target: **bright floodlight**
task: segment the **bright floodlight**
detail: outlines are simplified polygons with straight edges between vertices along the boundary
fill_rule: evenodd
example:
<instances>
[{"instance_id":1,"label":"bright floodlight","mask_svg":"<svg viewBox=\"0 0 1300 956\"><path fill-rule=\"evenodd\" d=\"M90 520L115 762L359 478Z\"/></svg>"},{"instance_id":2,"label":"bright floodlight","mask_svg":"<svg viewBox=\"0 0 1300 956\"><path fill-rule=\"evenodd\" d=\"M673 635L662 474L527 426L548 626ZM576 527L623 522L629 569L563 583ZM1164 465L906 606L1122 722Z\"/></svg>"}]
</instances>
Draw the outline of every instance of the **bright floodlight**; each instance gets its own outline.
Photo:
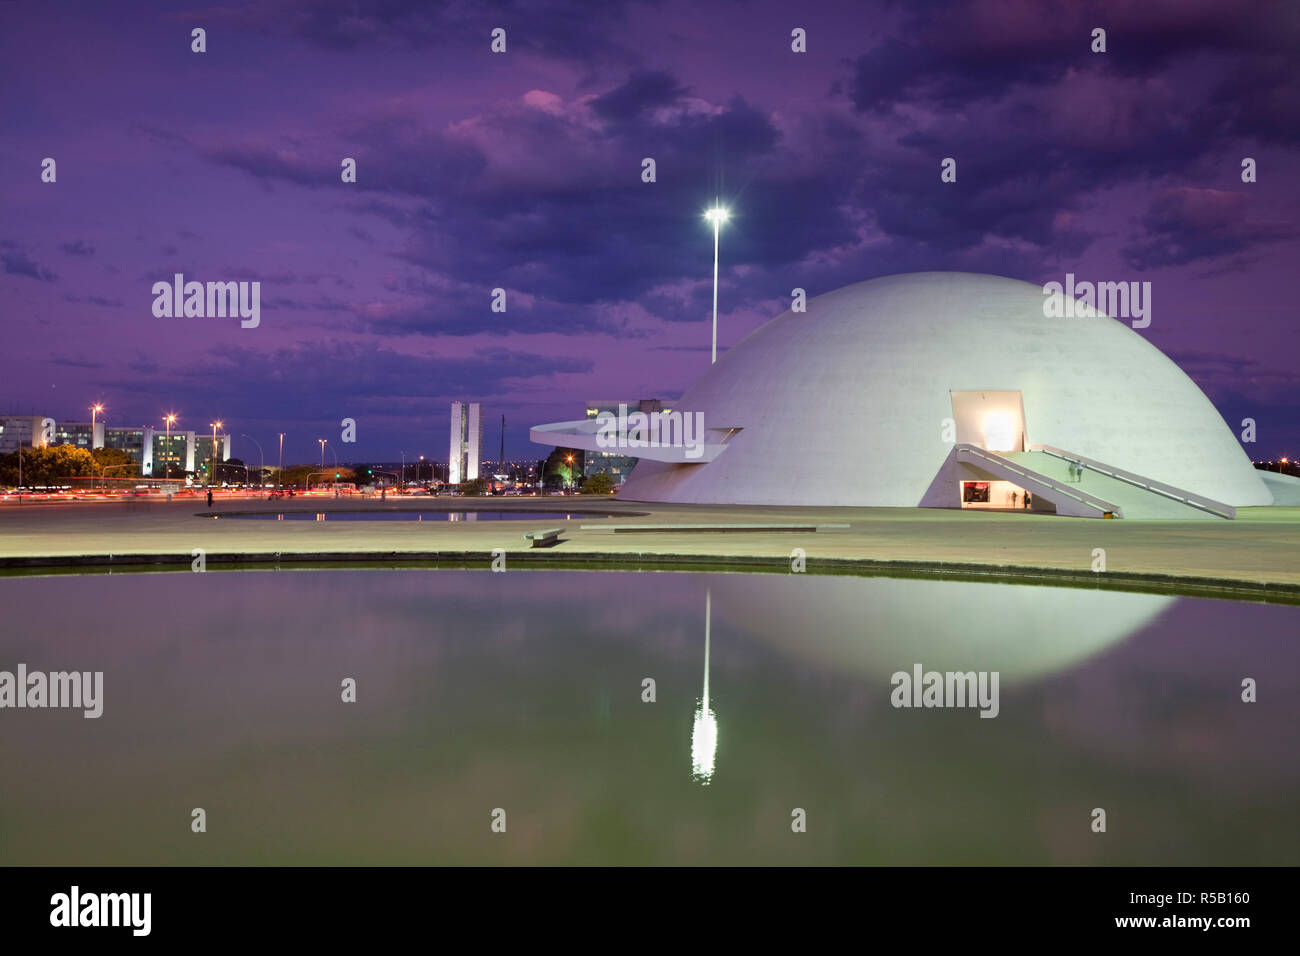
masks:
<instances>
[{"instance_id":1,"label":"bright floodlight","mask_svg":"<svg viewBox=\"0 0 1300 956\"><path fill-rule=\"evenodd\" d=\"M716 225L729 220L729 210L724 207L716 206L704 212L705 218Z\"/></svg>"},{"instance_id":2,"label":"bright floodlight","mask_svg":"<svg viewBox=\"0 0 1300 956\"><path fill-rule=\"evenodd\" d=\"M1015 429L1014 424L1010 416L1002 412L993 412L986 416L984 420L985 448L990 451L1012 451L1015 447Z\"/></svg>"}]
</instances>

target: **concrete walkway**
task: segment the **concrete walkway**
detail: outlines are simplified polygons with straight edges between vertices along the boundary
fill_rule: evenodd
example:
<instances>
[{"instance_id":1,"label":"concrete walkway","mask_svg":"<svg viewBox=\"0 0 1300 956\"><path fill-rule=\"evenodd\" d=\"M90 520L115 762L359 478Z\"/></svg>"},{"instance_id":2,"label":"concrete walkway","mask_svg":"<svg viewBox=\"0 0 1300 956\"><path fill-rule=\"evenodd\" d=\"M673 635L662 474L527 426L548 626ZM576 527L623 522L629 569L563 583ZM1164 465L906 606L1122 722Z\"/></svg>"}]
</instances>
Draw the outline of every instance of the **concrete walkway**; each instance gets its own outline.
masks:
<instances>
[{"instance_id":1,"label":"concrete walkway","mask_svg":"<svg viewBox=\"0 0 1300 956\"><path fill-rule=\"evenodd\" d=\"M222 562L344 560L456 559L462 564L489 566L493 549L504 549L515 564L577 561L626 567L659 562L788 570L793 549L805 551L808 571L961 569L1023 573L1027 570L1100 582L1092 569L1095 549L1104 549L1107 580L1132 582L1245 585L1256 591L1300 596L1300 508L1246 508L1236 521L1104 521L1029 514L926 509L725 507L646 504L585 497L542 498L364 500L304 499L271 503L261 499L219 500L210 513L201 500L0 505L0 567L115 566L131 563L189 565L193 549L202 549L209 565ZM578 509L614 512L627 517L595 518L576 512L572 520L392 521L328 520L338 511L462 511L499 509L555 513ZM733 534L672 533L671 529L639 534L612 534L580 525L631 524L781 523L850 524L848 530ZM231 513L291 511L326 514L324 521L232 518ZM559 525L565 529L559 545L531 550L524 532Z\"/></svg>"},{"instance_id":2,"label":"concrete walkway","mask_svg":"<svg viewBox=\"0 0 1300 956\"><path fill-rule=\"evenodd\" d=\"M1228 519L1087 468L1078 482L1074 481L1070 474L1070 463L1063 459L1040 451L1002 453L1003 456L1033 471L1064 483L1073 490L1090 494L1119 507L1123 515L1123 520L1148 519L1197 521L1201 520L1220 521Z\"/></svg>"}]
</instances>

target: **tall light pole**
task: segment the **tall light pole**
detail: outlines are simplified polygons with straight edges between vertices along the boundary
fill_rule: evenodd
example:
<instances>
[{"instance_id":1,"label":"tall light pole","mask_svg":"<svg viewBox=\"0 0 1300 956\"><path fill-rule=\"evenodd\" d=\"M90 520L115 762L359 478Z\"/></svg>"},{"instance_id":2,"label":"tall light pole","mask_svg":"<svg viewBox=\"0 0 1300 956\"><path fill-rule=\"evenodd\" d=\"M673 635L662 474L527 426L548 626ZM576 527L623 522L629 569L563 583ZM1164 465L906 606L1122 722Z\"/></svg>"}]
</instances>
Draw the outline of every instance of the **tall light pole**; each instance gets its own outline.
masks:
<instances>
[{"instance_id":1,"label":"tall light pole","mask_svg":"<svg viewBox=\"0 0 1300 956\"><path fill-rule=\"evenodd\" d=\"M215 476L216 449L217 435L217 430L223 426L222 422L219 420L211 424L213 431L212 437L211 458L211 468L209 474L208 483L210 487Z\"/></svg>"},{"instance_id":2,"label":"tall light pole","mask_svg":"<svg viewBox=\"0 0 1300 956\"><path fill-rule=\"evenodd\" d=\"M91 406L92 416L92 425L91 446L92 452L97 447L95 443L96 427L96 420L97 414L103 412L103 407L101 403L96 403Z\"/></svg>"},{"instance_id":3,"label":"tall light pole","mask_svg":"<svg viewBox=\"0 0 1300 956\"><path fill-rule=\"evenodd\" d=\"M320 467L323 472L324 469L324 451L327 440L323 439L317 439L321 447L320 458Z\"/></svg>"},{"instance_id":4,"label":"tall light pole","mask_svg":"<svg viewBox=\"0 0 1300 956\"><path fill-rule=\"evenodd\" d=\"M177 420L177 416L173 413L168 413L164 418L166 429L164 460L165 464L165 480L169 479L170 475L170 459L171 455L170 428Z\"/></svg>"},{"instance_id":5,"label":"tall light pole","mask_svg":"<svg viewBox=\"0 0 1300 956\"><path fill-rule=\"evenodd\" d=\"M262 447L257 440L246 434L241 433L241 437L247 438L257 446L259 451L259 488L263 487L264 463L264 457ZM247 469L246 471L246 482L247 480Z\"/></svg>"},{"instance_id":6,"label":"tall light pole","mask_svg":"<svg viewBox=\"0 0 1300 956\"><path fill-rule=\"evenodd\" d=\"M399 484L399 491L404 491L406 482L405 479L405 465L404 450L400 452L402 461L401 474L401 478Z\"/></svg>"},{"instance_id":7,"label":"tall light pole","mask_svg":"<svg viewBox=\"0 0 1300 956\"><path fill-rule=\"evenodd\" d=\"M283 453L283 440L285 436L285 433L278 433L279 437L279 453L276 488L277 492L280 490L281 484L282 465Z\"/></svg>"},{"instance_id":8,"label":"tall light pole","mask_svg":"<svg viewBox=\"0 0 1300 956\"><path fill-rule=\"evenodd\" d=\"M711 362L716 364L717 352L717 308L719 265L719 242L721 224L729 219L729 210L716 204L714 207L706 211L705 216L713 225L715 240L714 248L713 295L712 355Z\"/></svg>"}]
</instances>

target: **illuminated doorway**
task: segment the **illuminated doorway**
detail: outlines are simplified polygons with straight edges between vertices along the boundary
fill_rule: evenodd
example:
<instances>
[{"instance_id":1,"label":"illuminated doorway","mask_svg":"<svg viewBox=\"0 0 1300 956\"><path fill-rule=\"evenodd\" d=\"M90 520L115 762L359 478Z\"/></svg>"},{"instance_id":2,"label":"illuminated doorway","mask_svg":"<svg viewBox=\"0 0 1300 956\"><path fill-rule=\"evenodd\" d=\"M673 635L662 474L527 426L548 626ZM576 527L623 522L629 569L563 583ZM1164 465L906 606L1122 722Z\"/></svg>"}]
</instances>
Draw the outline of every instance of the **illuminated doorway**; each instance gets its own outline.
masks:
<instances>
[{"instance_id":1,"label":"illuminated doorway","mask_svg":"<svg viewBox=\"0 0 1300 956\"><path fill-rule=\"evenodd\" d=\"M964 479L960 482L961 488L961 509L990 510L995 511L1024 510L1025 489L1009 481L990 479Z\"/></svg>"},{"instance_id":2,"label":"illuminated doorway","mask_svg":"<svg viewBox=\"0 0 1300 956\"><path fill-rule=\"evenodd\" d=\"M1019 390L952 390L950 394L954 420L956 442L971 444L991 452L1018 452L1027 450L1027 437L1022 395Z\"/></svg>"}]
</instances>

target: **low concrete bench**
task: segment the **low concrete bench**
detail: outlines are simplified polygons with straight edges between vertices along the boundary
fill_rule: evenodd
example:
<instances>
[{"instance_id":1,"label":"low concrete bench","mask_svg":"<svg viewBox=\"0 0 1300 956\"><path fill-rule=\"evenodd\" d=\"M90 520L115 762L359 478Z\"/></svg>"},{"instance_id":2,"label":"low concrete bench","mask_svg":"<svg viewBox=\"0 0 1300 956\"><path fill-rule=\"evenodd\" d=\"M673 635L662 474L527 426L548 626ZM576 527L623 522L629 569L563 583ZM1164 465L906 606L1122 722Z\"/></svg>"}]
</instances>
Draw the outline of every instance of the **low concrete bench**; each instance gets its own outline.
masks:
<instances>
[{"instance_id":1,"label":"low concrete bench","mask_svg":"<svg viewBox=\"0 0 1300 956\"><path fill-rule=\"evenodd\" d=\"M560 534L562 529L558 528L549 529L529 532L524 534L525 539L531 541L531 546L534 548L546 546L551 546L558 543Z\"/></svg>"}]
</instances>

